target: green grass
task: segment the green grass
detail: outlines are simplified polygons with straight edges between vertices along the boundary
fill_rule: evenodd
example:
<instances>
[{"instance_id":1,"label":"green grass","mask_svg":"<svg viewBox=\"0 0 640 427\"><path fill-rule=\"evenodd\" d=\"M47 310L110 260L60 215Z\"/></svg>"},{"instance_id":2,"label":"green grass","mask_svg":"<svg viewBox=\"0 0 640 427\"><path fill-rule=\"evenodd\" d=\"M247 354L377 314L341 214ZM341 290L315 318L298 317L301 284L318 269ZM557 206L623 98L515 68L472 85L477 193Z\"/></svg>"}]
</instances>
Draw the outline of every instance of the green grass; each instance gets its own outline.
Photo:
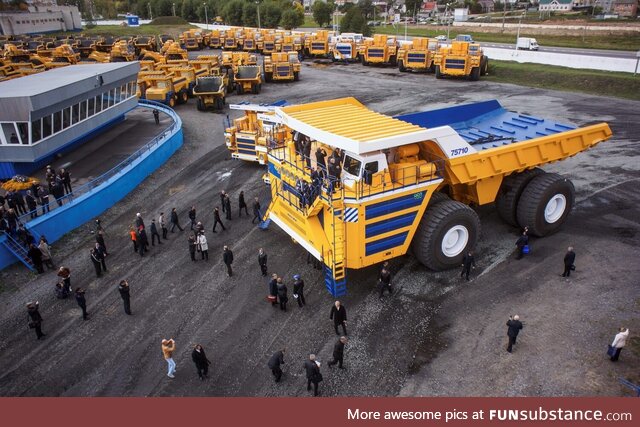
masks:
<instances>
[{"instance_id":1,"label":"green grass","mask_svg":"<svg viewBox=\"0 0 640 427\"><path fill-rule=\"evenodd\" d=\"M521 31L520 35L534 37L536 38L540 46L546 46L616 50L637 51L640 44L640 33L636 33L628 35L589 35L584 37L578 36L540 35L528 34L524 31ZM488 33L461 31L453 26L450 30L450 36L453 40L457 34L471 34L474 40L481 42L489 42L508 43L515 44L516 34L500 33ZM446 26L427 26L423 27L408 27L407 35L411 36L434 37L438 35L446 35ZM374 32L382 34L396 34L396 29L392 26L375 27ZM404 27L400 26L397 30L398 37L404 36Z\"/></svg>"},{"instance_id":2,"label":"green grass","mask_svg":"<svg viewBox=\"0 0 640 427\"><path fill-rule=\"evenodd\" d=\"M318 24L315 21L312 16L309 16L305 15L305 17L304 24L297 28L318 28Z\"/></svg>"},{"instance_id":3,"label":"green grass","mask_svg":"<svg viewBox=\"0 0 640 427\"><path fill-rule=\"evenodd\" d=\"M640 100L640 76L634 76L630 73L609 72L592 70L585 70L528 63L524 64L510 61L490 61L489 75L480 78L488 81L517 84L518 85L565 91L588 93L593 95L608 96L636 100Z\"/></svg>"},{"instance_id":4,"label":"green grass","mask_svg":"<svg viewBox=\"0 0 640 427\"><path fill-rule=\"evenodd\" d=\"M114 25L99 25L89 29L85 29L81 32L87 35L102 35L123 36L146 35L154 35L167 34L178 35L182 32L192 28L198 28L191 25L160 25L144 24L137 27L129 27Z\"/></svg>"}]
</instances>

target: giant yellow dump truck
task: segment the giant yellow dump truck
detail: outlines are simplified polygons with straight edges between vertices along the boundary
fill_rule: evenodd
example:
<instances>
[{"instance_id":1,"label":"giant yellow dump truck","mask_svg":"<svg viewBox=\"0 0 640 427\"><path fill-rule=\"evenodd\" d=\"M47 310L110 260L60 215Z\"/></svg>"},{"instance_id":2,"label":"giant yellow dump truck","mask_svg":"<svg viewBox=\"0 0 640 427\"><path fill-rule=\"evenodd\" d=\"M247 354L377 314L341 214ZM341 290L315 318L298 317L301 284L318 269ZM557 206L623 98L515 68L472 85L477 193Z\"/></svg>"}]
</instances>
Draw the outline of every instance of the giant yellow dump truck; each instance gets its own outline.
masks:
<instances>
[{"instance_id":1,"label":"giant yellow dump truck","mask_svg":"<svg viewBox=\"0 0 640 427\"><path fill-rule=\"evenodd\" d=\"M320 30L306 37L305 42L305 47L304 52L305 56L310 57L319 57L326 58L331 54L331 50L329 32L325 30Z\"/></svg>"},{"instance_id":2,"label":"giant yellow dump truck","mask_svg":"<svg viewBox=\"0 0 640 427\"><path fill-rule=\"evenodd\" d=\"M301 67L297 52L285 53L279 52L281 53L274 53L263 58L263 67L266 82L277 81L298 81Z\"/></svg>"},{"instance_id":3,"label":"giant yellow dump truck","mask_svg":"<svg viewBox=\"0 0 640 427\"><path fill-rule=\"evenodd\" d=\"M244 103L230 105L230 109L244 111L244 116L227 123L224 135L225 143L231 154L232 158L253 162L257 162L263 165L267 165L267 154L268 148L274 148L282 145L285 140L285 129L278 123L274 113L276 107L286 106L286 101L281 100L269 105Z\"/></svg>"},{"instance_id":4,"label":"giant yellow dump truck","mask_svg":"<svg viewBox=\"0 0 640 427\"><path fill-rule=\"evenodd\" d=\"M401 45L398 51L398 67L400 72L411 71L422 71L435 72L434 59L439 47L439 40L426 38L414 37L410 43Z\"/></svg>"},{"instance_id":5,"label":"giant yellow dump truck","mask_svg":"<svg viewBox=\"0 0 640 427\"><path fill-rule=\"evenodd\" d=\"M452 41L451 45L440 47L434 59L435 69L435 76L439 79L445 76L464 77L476 82L481 76L488 74L488 57L485 56L479 44L462 41Z\"/></svg>"},{"instance_id":6,"label":"giant yellow dump truck","mask_svg":"<svg viewBox=\"0 0 640 427\"><path fill-rule=\"evenodd\" d=\"M574 186L566 177L553 173L545 173L538 166L571 157L611 137L611 130L605 122L579 128L532 116L506 111L496 100L394 117L387 116L371 111L352 97L274 109L277 119L290 130L285 135L290 135L282 146L268 151L268 164L272 199L266 215L313 256L324 263L326 288L336 297L346 293L346 269L359 269L405 254L411 247L416 258L429 269L442 270L459 266L465 252L473 249L480 236L480 219L472 207L496 202L501 216L511 223L529 227L530 234L542 236L555 232L565 221L574 204ZM309 163L296 150L296 141L311 141L313 154L319 146L330 158L327 178L322 179L307 166L325 168L312 153ZM341 171L336 170L335 163L341 164Z\"/></svg>"},{"instance_id":7,"label":"giant yellow dump truck","mask_svg":"<svg viewBox=\"0 0 640 427\"><path fill-rule=\"evenodd\" d=\"M397 37L377 34L371 39L367 40L361 45L359 54L363 65L367 66L371 64L389 64L393 66L397 65L397 56L398 42L396 38Z\"/></svg>"}]
</instances>

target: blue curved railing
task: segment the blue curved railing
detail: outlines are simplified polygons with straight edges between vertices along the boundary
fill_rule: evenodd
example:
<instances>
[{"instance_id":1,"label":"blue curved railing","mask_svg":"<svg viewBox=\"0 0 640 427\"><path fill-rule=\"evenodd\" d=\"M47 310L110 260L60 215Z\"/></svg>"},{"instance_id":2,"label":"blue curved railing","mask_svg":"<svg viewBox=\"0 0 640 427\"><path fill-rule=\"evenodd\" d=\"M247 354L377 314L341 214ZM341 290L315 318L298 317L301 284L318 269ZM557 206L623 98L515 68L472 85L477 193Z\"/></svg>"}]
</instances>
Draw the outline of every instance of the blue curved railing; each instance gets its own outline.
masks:
<instances>
[{"instance_id":1,"label":"blue curved railing","mask_svg":"<svg viewBox=\"0 0 640 427\"><path fill-rule=\"evenodd\" d=\"M93 190L115 176L138 159L145 153L150 150L163 141L177 132L182 126L182 121L178 114L171 108L155 101L140 99L138 105L144 107L157 109L170 116L173 120L172 124L160 132L147 143L141 147L121 162L106 172L92 180L76 188L70 193L57 199L50 199L48 206L48 212L44 213L43 205L39 205L36 209L21 215L18 219L20 223L27 225L30 220L37 219L31 216L41 211L38 217L46 216L57 208L73 202L76 198Z\"/></svg>"}]
</instances>

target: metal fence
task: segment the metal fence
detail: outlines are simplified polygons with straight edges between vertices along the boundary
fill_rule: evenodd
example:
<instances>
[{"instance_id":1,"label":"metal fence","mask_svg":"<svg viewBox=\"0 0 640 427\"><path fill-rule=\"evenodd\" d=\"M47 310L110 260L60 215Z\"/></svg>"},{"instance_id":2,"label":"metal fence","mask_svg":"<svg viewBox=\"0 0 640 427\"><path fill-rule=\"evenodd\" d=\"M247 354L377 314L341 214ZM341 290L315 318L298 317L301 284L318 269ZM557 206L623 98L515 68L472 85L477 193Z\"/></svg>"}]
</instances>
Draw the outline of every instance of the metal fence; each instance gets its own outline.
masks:
<instances>
[{"instance_id":1,"label":"metal fence","mask_svg":"<svg viewBox=\"0 0 640 427\"><path fill-rule=\"evenodd\" d=\"M103 184L118 174L137 160L145 153L149 151L167 138L172 136L180 125L181 121L174 110L160 103L147 100L139 100L139 106L157 109L167 114L173 119L172 123L124 160L100 176L76 188L71 192L60 198L53 200L50 199L48 203L44 205L40 204L38 208L24 214L19 217L19 223L26 224L37 216L47 215L52 211L69 203L73 203L75 198L90 192L97 187Z\"/></svg>"}]
</instances>

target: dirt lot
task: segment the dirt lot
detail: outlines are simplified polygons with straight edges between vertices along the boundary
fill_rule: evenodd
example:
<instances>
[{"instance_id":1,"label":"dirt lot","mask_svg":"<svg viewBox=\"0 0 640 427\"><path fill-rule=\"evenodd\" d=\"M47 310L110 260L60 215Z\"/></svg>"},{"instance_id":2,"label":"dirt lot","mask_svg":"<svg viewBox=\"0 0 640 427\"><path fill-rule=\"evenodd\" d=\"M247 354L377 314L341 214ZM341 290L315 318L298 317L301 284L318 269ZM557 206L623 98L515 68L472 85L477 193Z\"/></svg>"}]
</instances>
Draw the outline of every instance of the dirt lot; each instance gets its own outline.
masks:
<instances>
[{"instance_id":1,"label":"dirt lot","mask_svg":"<svg viewBox=\"0 0 640 427\"><path fill-rule=\"evenodd\" d=\"M514 111L582 125L597 121L609 121L615 138L571 159L544 167L572 178L577 190L577 205L562 232L544 239L532 240L533 254L518 262L511 256L518 231L501 222L491 205L478 210L484 227L477 252L478 267L471 282L460 281L457 271L435 273L427 271L410 255L392 261L396 294L379 301L373 287L378 268L349 272L349 294L343 300L349 315L349 342L345 354L346 371L331 370L323 363L323 396L435 395L520 396L627 395L617 379L623 376L638 382L640 311L640 267L636 261L640 239L638 144L638 102L549 91L493 83L441 80L374 67L304 64L299 83L265 85L260 96L228 97L228 101L270 102L285 98L292 104L353 95L373 109L391 115L495 98ZM56 279L52 272L35 278L18 265L0 273L0 335L0 395L9 396L308 396L301 364L310 351L326 362L336 339L328 314L333 301L324 288L320 274L307 265L305 253L273 224L267 232L258 229L246 218L237 219L237 194L243 189L249 200L256 194L265 202L269 192L259 180L265 168L231 160L222 137L224 115L199 113L193 100L177 109L184 122L185 143L182 149L128 197L101 216L107 231L109 273L97 280L85 251L93 242L89 223L54 244L54 260L73 269L73 285L86 287L90 320L83 322L76 302L55 300L52 289ZM194 203L208 231L210 262L190 262L185 233L169 233L169 240L143 258L133 253L126 232L138 211L148 222L160 212L177 206L184 225L187 211ZM287 314L273 308L263 300L268 290L257 265L257 248L264 247L269 255L269 269L291 282L292 275L300 272L307 284L307 307L300 309L291 303ZM212 212L222 188L232 193L235 216L224 233L211 234ZM633 338L616 365L608 361L604 354L617 326L629 326ZM24 302L39 299L47 338L39 342L28 328ZM199 382L189 353L195 342L202 343L212 364L209 381ZM507 316L518 312L526 324L513 354L505 353ZM168 380L159 345L163 337L176 338L177 378ZM266 364L270 355L283 346L287 347L284 382L275 385ZM568 282L561 277L563 252L570 243L577 249L576 272ZM131 283L133 316L125 316L116 286L123 277ZM233 278L226 278L221 254L224 243L232 247L235 257Z\"/></svg>"}]
</instances>

